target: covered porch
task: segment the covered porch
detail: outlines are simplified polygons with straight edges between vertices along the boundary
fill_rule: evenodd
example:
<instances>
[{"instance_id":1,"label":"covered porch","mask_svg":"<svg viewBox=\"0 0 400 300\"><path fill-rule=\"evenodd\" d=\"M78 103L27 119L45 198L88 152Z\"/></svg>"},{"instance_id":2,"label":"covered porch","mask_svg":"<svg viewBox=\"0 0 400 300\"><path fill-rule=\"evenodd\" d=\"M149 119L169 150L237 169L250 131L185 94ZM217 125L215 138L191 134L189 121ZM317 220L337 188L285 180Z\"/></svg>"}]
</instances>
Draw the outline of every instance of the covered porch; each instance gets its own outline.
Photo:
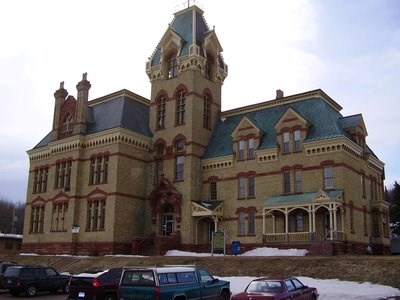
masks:
<instances>
[{"instance_id":1,"label":"covered porch","mask_svg":"<svg viewBox=\"0 0 400 300\"><path fill-rule=\"evenodd\" d=\"M223 201L192 201L192 205L191 214L195 221L195 230L196 234L195 239L195 244L207 244L211 242L212 232L217 231L218 229L218 223L222 220L223 214Z\"/></svg>"},{"instance_id":2,"label":"covered porch","mask_svg":"<svg viewBox=\"0 0 400 300\"><path fill-rule=\"evenodd\" d=\"M344 225L343 190L338 190L326 191L320 190L317 192L312 192L293 195L283 195L270 197L264 202L262 215L263 219L263 243L309 243L315 241L345 241Z\"/></svg>"}]
</instances>

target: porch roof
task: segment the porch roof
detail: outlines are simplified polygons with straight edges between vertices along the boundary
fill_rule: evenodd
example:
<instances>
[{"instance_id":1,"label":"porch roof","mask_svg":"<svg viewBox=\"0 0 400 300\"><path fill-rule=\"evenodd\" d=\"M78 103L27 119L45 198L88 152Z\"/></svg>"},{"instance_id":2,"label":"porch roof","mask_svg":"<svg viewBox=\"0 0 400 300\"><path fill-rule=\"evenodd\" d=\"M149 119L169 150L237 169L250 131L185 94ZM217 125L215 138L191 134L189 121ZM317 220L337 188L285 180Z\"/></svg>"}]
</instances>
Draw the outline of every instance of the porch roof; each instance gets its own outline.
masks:
<instances>
[{"instance_id":1,"label":"porch roof","mask_svg":"<svg viewBox=\"0 0 400 300\"><path fill-rule=\"evenodd\" d=\"M334 201L341 200L342 195L344 190L332 190L326 191L320 190L316 192L308 192L299 194L281 195L271 196L264 202L263 207L268 207L280 205L293 205L307 203L311 203L321 201Z\"/></svg>"}]
</instances>

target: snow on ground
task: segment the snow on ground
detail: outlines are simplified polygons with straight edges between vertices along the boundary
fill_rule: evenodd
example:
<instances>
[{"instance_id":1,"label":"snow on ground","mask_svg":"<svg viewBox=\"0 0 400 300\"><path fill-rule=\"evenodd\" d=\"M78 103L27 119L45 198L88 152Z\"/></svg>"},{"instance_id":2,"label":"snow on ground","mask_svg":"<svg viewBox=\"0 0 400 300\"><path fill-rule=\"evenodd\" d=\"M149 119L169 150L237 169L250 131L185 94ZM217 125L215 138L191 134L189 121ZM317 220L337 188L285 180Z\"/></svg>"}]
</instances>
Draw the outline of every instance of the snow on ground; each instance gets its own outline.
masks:
<instances>
[{"instance_id":1,"label":"snow on ground","mask_svg":"<svg viewBox=\"0 0 400 300\"><path fill-rule=\"evenodd\" d=\"M335 300L339 299L346 300L375 300L382 299L393 296L400 296L400 290L393 287L366 282L362 283L345 281L341 281L337 279L317 279L306 277L298 277L303 284L317 288L320 295L319 299L324 300ZM308 252L305 250L296 249L280 250L276 248L259 248L240 254L243 256L303 256ZM234 295L244 290L249 282L256 277L220 277L216 276L220 279L230 281L231 285L231 290ZM195 256L200 257L211 256L211 253L197 253L174 250L170 250L164 255L169 256ZM213 254L218 256L223 254Z\"/></svg>"}]
</instances>

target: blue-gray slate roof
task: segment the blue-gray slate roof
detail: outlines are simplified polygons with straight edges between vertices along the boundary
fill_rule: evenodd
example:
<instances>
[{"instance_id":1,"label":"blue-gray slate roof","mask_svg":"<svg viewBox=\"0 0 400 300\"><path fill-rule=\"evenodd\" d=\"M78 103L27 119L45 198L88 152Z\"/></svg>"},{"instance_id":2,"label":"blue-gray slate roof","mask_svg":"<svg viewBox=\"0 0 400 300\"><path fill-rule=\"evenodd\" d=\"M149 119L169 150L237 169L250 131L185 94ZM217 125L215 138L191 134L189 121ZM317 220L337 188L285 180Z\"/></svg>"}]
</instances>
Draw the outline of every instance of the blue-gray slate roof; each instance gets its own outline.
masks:
<instances>
[{"instance_id":1,"label":"blue-gray slate roof","mask_svg":"<svg viewBox=\"0 0 400 300\"><path fill-rule=\"evenodd\" d=\"M315 196L319 193L317 192L308 192L306 193L298 194L282 195L278 195L269 197L264 203L263 205L264 207L280 205L287 203L293 204L296 203L312 203L315 198ZM343 190L332 190L328 191L324 191L331 200L337 200L343 194Z\"/></svg>"},{"instance_id":2,"label":"blue-gray slate roof","mask_svg":"<svg viewBox=\"0 0 400 300\"><path fill-rule=\"evenodd\" d=\"M189 54L189 49L190 45L195 44L200 47L200 55L205 56L202 49L201 45L205 38L213 32L208 27L201 13L197 9L195 12L195 23L193 23L193 9L189 9L181 13L176 14L175 17L170 25L170 29L171 29L180 37L184 40L184 42L181 49L180 48L179 56L185 56ZM159 45L158 45L152 57L151 62L151 66L159 65L161 58L161 49ZM219 66L223 68L224 63L222 57L218 54L218 62ZM194 44L193 29L194 25L196 30L196 40Z\"/></svg>"},{"instance_id":3,"label":"blue-gray slate roof","mask_svg":"<svg viewBox=\"0 0 400 300\"><path fill-rule=\"evenodd\" d=\"M304 142L320 140L349 135L345 130L341 121L342 115L321 98L315 97L309 99L301 100L296 102L284 104L242 114L230 116L223 120L219 120L204 154L203 159L218 157L233 154L232 140L231 135L233 131L239 123L245 116L257 126L262 133L258 150L278 147L275 125L290 107L310 123L308 132Z\"/></svg>"},{"instance_id":4,"label":"blue-gray slate roof","mask_svg":"<svg viewBox=\"0 0 400 300\"><path fill-rule=\"evenodd\" d=\"M125 95L123 96L118 96L113 99L99 103L89 107L87 114L87 127L86 134L94 134L109 129L121 127L139 134L150 137L153 136L149 126L149 106L133 99ZM33 148L39 148L47 145L51 140L51 133L49 133Z\"/></svg>"}]
</instances>

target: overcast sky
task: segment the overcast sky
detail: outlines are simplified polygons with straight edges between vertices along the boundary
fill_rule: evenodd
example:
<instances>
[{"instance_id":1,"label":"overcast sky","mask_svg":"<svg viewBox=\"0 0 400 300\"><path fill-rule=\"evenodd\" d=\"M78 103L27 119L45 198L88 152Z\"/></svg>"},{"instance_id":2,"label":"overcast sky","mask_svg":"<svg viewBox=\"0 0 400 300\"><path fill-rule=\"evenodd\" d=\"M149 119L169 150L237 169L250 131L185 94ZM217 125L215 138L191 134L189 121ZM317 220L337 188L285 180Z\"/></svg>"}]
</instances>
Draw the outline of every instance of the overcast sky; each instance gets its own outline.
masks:
<instances>
[{"instance_id":1,"label":"overcast sky","mask_svg":"<svg viewBox=\"0 0 400 300\"><path fill-rule=\"evenodd\" d=\"M400 91L400 0L268 0L233 1L229 0L197 0L195 4L203 9L205 18L210 28L214 27L223 48L224 58L229 67L229 74L222 88L222 111L275 98L275 89L282 89L286 96L320 88L343 107L341 113L345 116L362 113L368 132L367 143L386 165L386 186L391 188L395 180L400 181L400 128L399 113ZM173 13L185 7L185 0L112 1L52 0L10 0L0 2L0 96L2 107L0 138L0 197L12 201L25 201L29 166L27 150L31 149L51 130L54 106L54 94L62 80L70 94L76 96L76 85L82 78L82 73L87 72L92 86L89 97L94 99L125 88L145 97L150 98L150 83L145 72L145 64L173 18Z\"/></svg>"}]
</instances>

